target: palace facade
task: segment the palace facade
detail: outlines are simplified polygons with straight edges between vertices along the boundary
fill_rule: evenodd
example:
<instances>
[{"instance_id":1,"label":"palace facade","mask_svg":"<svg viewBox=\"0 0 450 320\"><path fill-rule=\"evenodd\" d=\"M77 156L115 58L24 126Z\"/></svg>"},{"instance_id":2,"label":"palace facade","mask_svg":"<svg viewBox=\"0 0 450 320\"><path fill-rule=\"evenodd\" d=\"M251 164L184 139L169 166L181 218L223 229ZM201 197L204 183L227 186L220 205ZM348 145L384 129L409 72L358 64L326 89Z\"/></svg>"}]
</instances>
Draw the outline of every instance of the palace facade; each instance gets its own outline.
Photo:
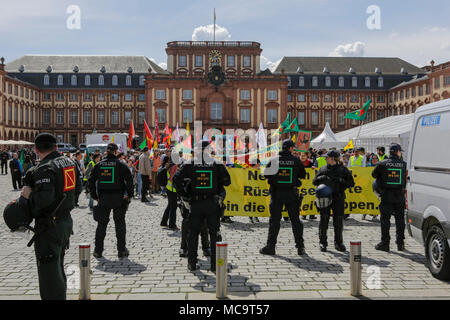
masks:
<instances>
[{"instance_id":1,"label":"palace facade","mask_svg":"<svg viewBox=\"0 0 450 320\"><path fill-rule=\"evenodd\" d=\"M41 131L52 132L60 142L68 142L75 146L84 142L85 134L96 132L127 132L132 120L137 134L142 135L144 118L152 128L157 116L160 132L166 125L183 127L196 120L202 121L204 129L257 128L261 122L268 129L276 129L290 111L292 117L297 117L301 129L313 131L313 137L321 132L327 121L336 133L359 124L344 118L344 114L359 108L370 98L372 102L367 121L371 121L392 115L410 113L421 105L449 97L450 81L450 62L420 68L398 58L284 57L274 71L260 69L261 46L258 42L236 41L174 41L167 44L167 70L163 69L145 56L97 56L27 55L6 64L3 58L0 62L0 139L31 140ZM218 87L208 82L212 62L220 65L226 81Z\"/></svg>"}]
</instances>

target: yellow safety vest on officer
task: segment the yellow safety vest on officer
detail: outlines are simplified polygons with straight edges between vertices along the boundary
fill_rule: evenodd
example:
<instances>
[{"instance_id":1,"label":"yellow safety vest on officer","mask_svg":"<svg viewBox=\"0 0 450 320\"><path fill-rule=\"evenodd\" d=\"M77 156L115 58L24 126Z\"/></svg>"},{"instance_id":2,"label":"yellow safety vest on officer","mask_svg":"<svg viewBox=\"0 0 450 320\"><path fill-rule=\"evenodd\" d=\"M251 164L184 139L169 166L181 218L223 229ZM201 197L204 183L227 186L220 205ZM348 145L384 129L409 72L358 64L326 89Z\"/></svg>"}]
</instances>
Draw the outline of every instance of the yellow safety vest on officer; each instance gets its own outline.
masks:
<instances>
[{"instance_id":1,"label":"yellow safety vest on officer","mask_svg":"<svg viewBox=\"0 0 450 320\"><path fill-rule=\"evenodd\" d=\"M357 166L362 167L363 165L363 156L361 155L359 155L357 159L355 156L351 156L350 159L350 166L352 167Z\"/></svg>"},{"instance_id":2,"label":"yellow safety vest on officer","mask_svg":"<svg viewBox=\"0 0 450 320\"><path fill-rule=\"evenodd\" d=\"M93 169L95 165L95 163L92 159L88 164L86 170L83 180L87 182Z\"/></svg>"},{"instance_id":3,"label":"yellow safety vest on officer","mask_svg":"<svg viewBox=\"0 0 450 320\"><path fill-rule=\"evenodd\" d=\"M176 188L173 185L173 174L171 178L170 170L168 168L167 173L167 183L166 188L167 190L172 192L176 192Z\"/></svg>"}]
</instances>

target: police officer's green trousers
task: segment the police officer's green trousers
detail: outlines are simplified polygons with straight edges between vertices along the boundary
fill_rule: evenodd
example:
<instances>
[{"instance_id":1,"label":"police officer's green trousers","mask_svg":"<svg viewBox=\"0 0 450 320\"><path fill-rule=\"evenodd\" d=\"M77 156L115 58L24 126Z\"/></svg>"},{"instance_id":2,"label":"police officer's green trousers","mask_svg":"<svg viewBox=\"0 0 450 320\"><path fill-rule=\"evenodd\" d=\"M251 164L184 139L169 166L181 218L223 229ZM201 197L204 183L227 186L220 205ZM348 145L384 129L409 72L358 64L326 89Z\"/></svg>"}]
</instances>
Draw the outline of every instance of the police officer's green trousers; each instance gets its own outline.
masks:
<instances>
[{"instance_id":1,"label":"police officer's green trousers","mask_svg":"<svg viewBox=\"0 0 450 320\"><path fill-rule=\"evenodd\" d=\"M68 246L73 224L71 217L69 216L62 219L57 219L56 225L42 232L37 238L34 244L38 270L39 283L40 291L40 295L43 300L66 300L67 281L64 269L64 259L65 251Z\"/></svg>"}]
</instances>

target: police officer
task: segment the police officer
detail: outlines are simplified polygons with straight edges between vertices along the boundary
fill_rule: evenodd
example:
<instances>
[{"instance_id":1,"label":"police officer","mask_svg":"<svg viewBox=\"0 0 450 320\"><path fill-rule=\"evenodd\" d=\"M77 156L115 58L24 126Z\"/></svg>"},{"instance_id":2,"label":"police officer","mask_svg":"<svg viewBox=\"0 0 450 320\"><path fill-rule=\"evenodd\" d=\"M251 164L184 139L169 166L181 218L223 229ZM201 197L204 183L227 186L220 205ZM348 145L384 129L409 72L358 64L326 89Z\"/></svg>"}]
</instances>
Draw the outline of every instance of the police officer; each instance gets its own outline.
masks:
<instances>
[{"instance_id":1,"label":"police officer","mask_svg":"<svg viewBox=\"0 0 450 320\"><path fill-rule=\"evenodd\" d=\"M295 145L292 140L288 139L283 141L282 149L277 158L270 160L267 166L265 176L268 177L268 182L270 185L270 195L271 193L269 228L267 245L260 250L260 254L275 255L275 248L280 227L281 212L284 205L287 209L289 217L291 221L294 237L299 256L305 254L303 235L303 225L299 218L300 208L300 202L298 189L301 185L300 179L306 178L306 172L299 158L292 155ZM278 161L278 169L276 173L267 173L273 166L275 161Z\"/></svg>"},{"instance_id":2,"label":"police officer","mask_svg":"<svg viewBox=\"0 0 450 320\"><path fill-rule=\"evenodd\" d=\"M22 189L21 197L28 199L29 209L35 221L34 229L36 233L29 245L30 246L33 241L36 255L41 299L60 299L65 300L67 287L64 269L64 259L65 251L68 247L73 224L70 212L74 207L74 202L76 185L81 183L76 172L74 161L61 155L56 149L56 139L52 134L42 133L35 138L35 148L40 161L38 165L30 169L25 182L27 185Z\"/></svg>"},{"instance_id":3,"label":"police officer","mask_svg":"<svg viewBox=\"0 0 450 320\"><path fill-rule=\"evenodd\" d=\"M332 189L332 201L330 206L318 210L320 214L319 233L320 249L323 253L327 251L327 232L331 209L333 212L333 221L335 237L335 249L341 252L345 252L346 248L343 242L343 222L344 216L345 194L346 189L354 186L354 180L352 174L343 164L340 160L340 153L334 150L330 150L326 155L326 159L327 165L319 169L313 181L313 185L318 186L324 184Z\"/></svg>"},{"instance_id":4,"label":"police officer","mask_svg":"<svg viewBox=\"0 0 450 320\"><path fill-rule=\"evenodd\" d=\"M214 160L211 156L209 148L209 141L200 141L195 147L194 158L184 163L177 171L173 179L174 184L179 195L190 202L191 212L189 227L190 231L188 241L188 268L191 272L197 269L197 257L198 237L204 220L206 220L210 236L211 254L211 271L215 272L217 227L220 214L218 195L222 187L230 185L231 181L230 175L223 164ZM187 184L191 184L189 188L185 188Z\"/></svg>"},{"instance_id":5,"label":"police officer","mask_svg":"<svg viewBox=\"0 0 450 320\"><path fill-rule=\"evenodd\" d=\"M379 162L383 161L386 158L385 149L383 146L379 146L378 148L377 146L377 155Z\"/></svg>"},{"instance_id":6,"label":"police officer","mask_svg":"<svg viewBox=\"0 0 450 320\"><path fill-rule=\"evenodd\" d=\"M4 169L6 175L8 174L7 167L8 169L7 163L9 158L9 154L5 151L7 150L3 150L0 154L1 166L1 174L4 174Z\"/></svg>"},{"instance_id":7,"label":"police officer","mask_svg":"<svg viewBox=\"0 0 450 320\"><path fill-rule=\"evenodd\" d=\"M117 158L118 146L114 143L109 143L106 150L107 154L106 158L97 163L94 168L89 179L89 188L92 198L98 202L93 211L94 220L98 222L95 238L95 247L93 256L101 259L104 247L104 240L111 210L113 210L113 217L116 231L118 255L119 258L128 257L129 253L126 247L126 231L125 216L129 203L133 196L133 180L130 171L126 165Z\"/></svg>"},{"instance_id":8,"label":"police officer","mask_svg":"<svg viewBox=\"0 0 450 320\"><path fill-rule=\"evenodd\" d=\"M376 166L372 173L377 182L377 186L380 191L381 201L379 206L380 210L381 234L381 242L376 245L375 249L383 251L389 252L389 248L390 236L389 232L390 226L390 218L393 213L396 224L396 241L399 252L405 250L404 241L405 222L404 218L405 202L406 174L406 163L401 158L401 146L395 143L390 146L389 153L389 158L382 161Z\"/></svg>"}]
</instances>

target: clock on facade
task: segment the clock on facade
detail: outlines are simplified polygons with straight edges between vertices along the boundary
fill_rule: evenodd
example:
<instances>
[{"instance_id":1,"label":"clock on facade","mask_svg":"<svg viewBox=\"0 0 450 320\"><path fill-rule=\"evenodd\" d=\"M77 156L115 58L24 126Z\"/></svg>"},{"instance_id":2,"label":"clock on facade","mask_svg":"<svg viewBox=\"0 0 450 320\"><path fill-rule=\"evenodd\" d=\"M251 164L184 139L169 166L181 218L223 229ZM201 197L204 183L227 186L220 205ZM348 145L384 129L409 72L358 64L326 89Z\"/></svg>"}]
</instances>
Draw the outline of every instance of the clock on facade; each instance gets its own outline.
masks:
<instances>
[{"instance_id":1,"label":"clock on facade","mask_svg":"<svg viewBox=\"0 0 450 320\"><path fill-rule=\"evenodd\" d=\"M221 61L221 53L217 50L211 50L209 54L209 59L211 66L216 65L220 65Z\"/></svg>"}]
</instances>

